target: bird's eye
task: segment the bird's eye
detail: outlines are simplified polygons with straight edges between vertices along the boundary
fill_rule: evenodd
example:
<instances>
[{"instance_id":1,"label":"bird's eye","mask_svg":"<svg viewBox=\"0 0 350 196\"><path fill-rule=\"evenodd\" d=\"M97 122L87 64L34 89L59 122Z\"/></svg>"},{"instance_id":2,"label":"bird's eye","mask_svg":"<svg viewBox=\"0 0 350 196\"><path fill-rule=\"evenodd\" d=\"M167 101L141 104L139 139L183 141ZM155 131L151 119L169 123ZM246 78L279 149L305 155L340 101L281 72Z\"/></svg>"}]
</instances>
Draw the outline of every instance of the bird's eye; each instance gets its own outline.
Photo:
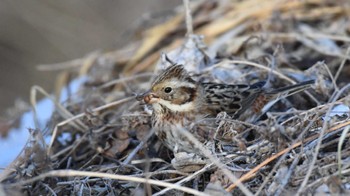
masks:
<instances>
[{"instance_id":1,"label":"bird's eye","mask_svg":"<svg viewBox=\"0 0 350 196\"><path fill-rule=\"evenodd\" d=\"M172 88L170 87L166 87L164 90L165 93L170 93L172 90Z\"/></svg>"}]
</instances>

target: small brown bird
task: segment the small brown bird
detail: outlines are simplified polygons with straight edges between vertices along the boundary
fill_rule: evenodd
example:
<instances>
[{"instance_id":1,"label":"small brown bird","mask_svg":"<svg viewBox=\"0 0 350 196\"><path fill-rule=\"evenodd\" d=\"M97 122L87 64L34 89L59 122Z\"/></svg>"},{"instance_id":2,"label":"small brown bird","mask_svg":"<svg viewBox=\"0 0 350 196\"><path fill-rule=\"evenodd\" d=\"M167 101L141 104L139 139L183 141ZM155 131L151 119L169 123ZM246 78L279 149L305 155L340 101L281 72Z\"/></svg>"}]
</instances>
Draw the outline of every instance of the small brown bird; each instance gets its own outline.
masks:
<instances>
[{"instance_id":1,"label":"small brown bird","mask_svg":"<svg viewBox=\"0 0 350 196\"><path fill-rule=\"evenodd\" d=\"M201 138L204 134L199 134L189 128L191 123L206 117L214 117L220 112L224 111L236 119L249 109L258 113L268 101L274 98L281 93L304 90L314 83L312 80L289 86L277 89L264 89L265 82L259 82L252 85L240 84L235 85L197 82L192 78L182 65L172 65L163 71L155 80L152 84L151 90L138 97L139 99L143 99L147 104L152 104L153 109L152 124L156 134L168 148L175 152L197 152L192 141L190 141L180 133L179 127L189 131L201 142L207 138Z\"/></svg>"}]
</instances>

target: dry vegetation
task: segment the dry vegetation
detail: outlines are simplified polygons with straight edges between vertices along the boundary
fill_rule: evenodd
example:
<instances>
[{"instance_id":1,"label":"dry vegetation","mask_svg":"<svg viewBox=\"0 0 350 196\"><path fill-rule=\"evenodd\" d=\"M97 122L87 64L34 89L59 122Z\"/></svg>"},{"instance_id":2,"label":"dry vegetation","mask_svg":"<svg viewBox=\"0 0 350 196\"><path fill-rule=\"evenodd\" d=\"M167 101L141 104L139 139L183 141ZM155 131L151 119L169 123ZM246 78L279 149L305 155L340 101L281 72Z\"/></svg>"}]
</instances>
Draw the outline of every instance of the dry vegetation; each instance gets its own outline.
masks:
<instances>
[{"instance_id":1,"label":"dry vegetation","mask_svg":"<svg viewBox=\"0 0 350 196\"><path fill-rule=\"evenodd\" d=\"M186 34L186 29L191 32L190 25L186 27L186 15L182 7L162 23L151 27L139 27L142 36L125 47L114 51L92 53L83 58L60 64L38 66L43 71L61 70L55 95L59 96L61 87L78 77L86 77L87 81L79 89L78 93L71 94L68 100L62 103L55 102L56 108L47 131L31 130L32 137L20 157L2 173L0 190L7 194L50 195L126 195L191 193L197 195L215 194L219 195L242 194L275 195L296 194L349 194L350 181L349 104L350 98L348 93L350 77L349 55L350 31L350 5L349 1L307 0L247 0L243 1L196 1L191 4L193 19L193 28L196 35ZM208 150L208 164L197 165L198 169L194 173L174 169L171 159L175 156L160 143L152 131L150 120L151 109L135 100L135 94L145 92L157 71L167 62L159 56L165 51L172 62L181 63L201 80L229 83L252 83L257 80L269 80L274 88L310 79L317 81L312 89L280 100L266 109L267 114L253 121L235 121L222 112L207 127L216 134L212 139L214 144ZM32 102L35 106L35 93L46 93L39 87L33 87ZM44 138L50 136L51 142L45 145Z\"/></svg>"}]
</instances>

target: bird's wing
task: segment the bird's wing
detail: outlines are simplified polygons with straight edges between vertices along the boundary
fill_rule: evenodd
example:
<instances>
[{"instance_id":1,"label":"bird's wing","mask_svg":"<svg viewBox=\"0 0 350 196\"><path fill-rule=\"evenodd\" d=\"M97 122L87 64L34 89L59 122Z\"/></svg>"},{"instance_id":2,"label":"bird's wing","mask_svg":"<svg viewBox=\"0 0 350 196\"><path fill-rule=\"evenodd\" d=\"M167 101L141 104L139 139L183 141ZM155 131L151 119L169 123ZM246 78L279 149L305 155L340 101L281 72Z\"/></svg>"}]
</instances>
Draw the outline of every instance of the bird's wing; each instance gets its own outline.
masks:
<instances>
[{"instance_id":1,"label":"bird's wing","mask_svg":"<svg viewBox=\"0 0 350 196\"><path fill-rule=\"evenodd\" d=\"M266 82L261 82L251 85L240 84L234 85L208 83L202 83L204 88L205 100L207 104L208 109L214 114L224 111L233 116L237 117L253 103L258 96L262 91L262 87Z\"/></svg>"}]
</instances>

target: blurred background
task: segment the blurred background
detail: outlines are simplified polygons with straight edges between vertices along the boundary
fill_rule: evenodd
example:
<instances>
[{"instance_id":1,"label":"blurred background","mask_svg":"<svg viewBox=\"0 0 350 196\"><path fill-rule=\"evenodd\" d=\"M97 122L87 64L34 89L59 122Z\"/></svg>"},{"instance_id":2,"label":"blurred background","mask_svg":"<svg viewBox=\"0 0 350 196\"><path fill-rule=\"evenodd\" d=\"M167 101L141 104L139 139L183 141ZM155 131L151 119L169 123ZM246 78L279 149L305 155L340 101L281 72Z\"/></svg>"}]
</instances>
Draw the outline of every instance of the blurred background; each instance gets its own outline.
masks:
<instances>
[{"instance_id":1,"label":"blurred background","mask_svg":"<svg viewBox=\"0 0 350 196\"><path fill-rule=\"evenodd\" d=\"M19 98L28 101L30 89L31 85L38 85L50 92L52 91L57 73L53 72L42 72L37 70L36 66L40 64L49 64L67 61L85 56L88 53L98 50L112 50L125 45L130 37L130 32L143 21L152 16L149 13L156 15L166 14L183 2L180 0L173 1L155 0L144 0L146 1L132 0L125 1L119 0L59 0L30 0L26 1L12 0L0 0L0 86L0 116L6 115L6 110L14 105L15 100Z\"/></svg>"}]
</instances>

